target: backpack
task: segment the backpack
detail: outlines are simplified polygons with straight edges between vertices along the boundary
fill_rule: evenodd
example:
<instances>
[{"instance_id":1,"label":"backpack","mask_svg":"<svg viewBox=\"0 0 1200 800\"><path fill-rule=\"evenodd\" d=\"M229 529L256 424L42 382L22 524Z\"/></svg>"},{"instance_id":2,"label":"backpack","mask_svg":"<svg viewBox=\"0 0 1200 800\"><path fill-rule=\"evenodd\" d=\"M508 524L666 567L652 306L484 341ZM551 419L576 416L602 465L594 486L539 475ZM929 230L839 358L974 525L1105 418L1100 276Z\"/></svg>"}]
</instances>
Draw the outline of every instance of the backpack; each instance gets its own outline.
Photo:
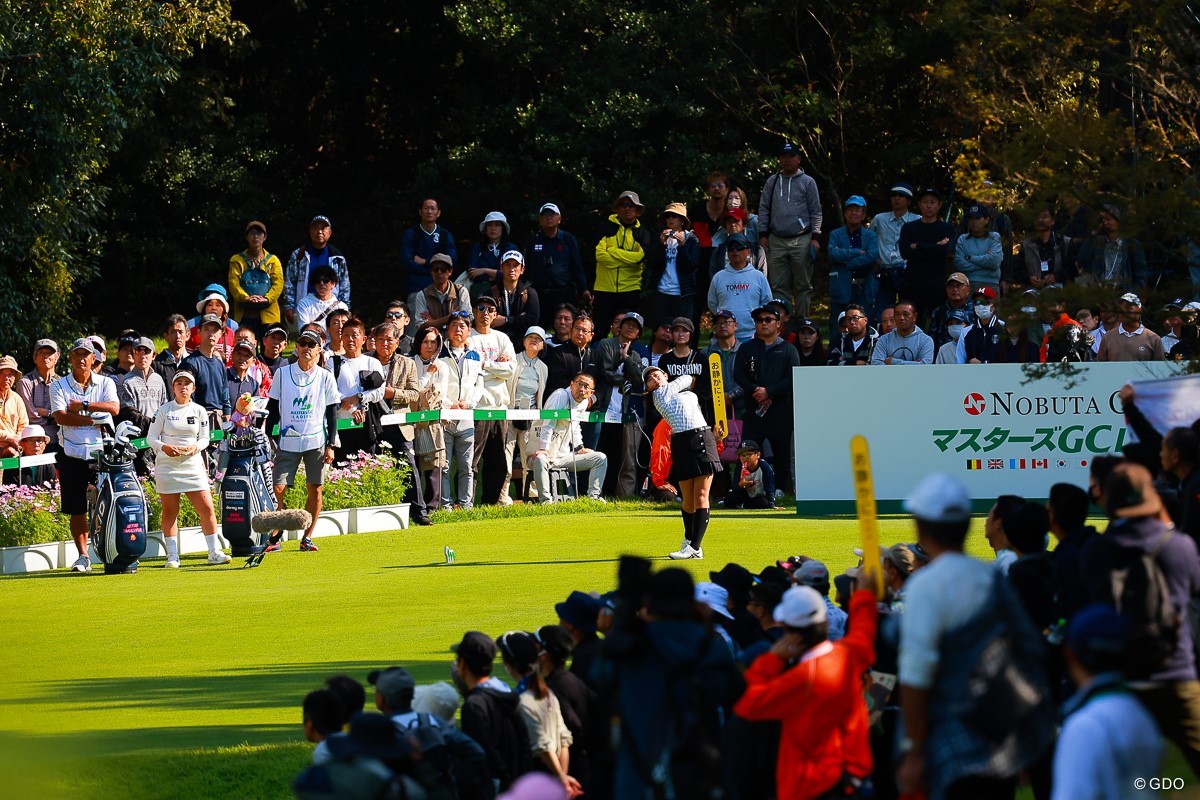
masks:
<instances>
[{"instance_id":1,"label":"backpack","mask_svg":"<svg viewBox=\"0 0 1200 800\"><path fill-rule=\"evenodd\" d=\"M719 725L718 715L699 671L718 635L711 634L706 636L699 652L668 684L663 716L668 722L662 749L656 762L648 764L635 744L627 749L636 770L647 784L655 800L716 800L724 795L720 745L714 737L715 728ZM635 743L637 739L622 718L622 735Z\"/></svg>"},{"instance_id":2,"label":"backpack","mask_svg":"<svg viewBox=\"0 0 1200 800\"><path fill-rule=\"evenodd\" d=\"M429 713L418 713L405 730L405 734L420 754L420 759L413 764L409 774L426 792L429 800L457 800L458 794L452 756L441 727Z\"/></svg>"},{"instance_id":3,"label":"backpack","mask_svg":"<svg viewBox=\"0 0 1200 800\"><path fill-rule=\"evenodd\" d=\"M1135 548L1113 547L1110 575L1111 595L1119 612L1130 621L1133 629L1133 638L1129 651L1128 677L1133 680L1144 680L1165 667L1176 649L1181 621L1179 610L1173 608L1166 578L1157 561L1158 554L1175 532L1171 529L1166 529L1152 551Z\"/></svg>"},{"instance_id":4,"label":"backpack","mask_svg":"<svg viewBox=\"0 0 1200 800\"><path fill-rule=\"evenodd\" d=\"M247 264L247 269L240 275L240 286L250 296L266 296L271 287L271 278L268 272L256 265L252 265L249 260L243 254L243 258Z\"/></svg>"}]
</instances>

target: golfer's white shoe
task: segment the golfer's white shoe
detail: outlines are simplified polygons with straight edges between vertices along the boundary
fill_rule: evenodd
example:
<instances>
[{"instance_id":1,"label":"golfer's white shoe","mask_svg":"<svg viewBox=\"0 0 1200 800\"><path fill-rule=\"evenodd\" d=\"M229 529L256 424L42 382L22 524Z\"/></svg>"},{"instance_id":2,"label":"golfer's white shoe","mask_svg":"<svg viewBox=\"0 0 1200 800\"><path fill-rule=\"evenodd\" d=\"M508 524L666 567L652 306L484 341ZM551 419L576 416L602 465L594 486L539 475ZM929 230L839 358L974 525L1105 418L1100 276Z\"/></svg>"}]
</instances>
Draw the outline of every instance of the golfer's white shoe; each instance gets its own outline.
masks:
<instances>
[{"instance_id":1,"label":"golfer's white shoe","mask_svg":"<svg viewBox=\"0 0 1200 800\"><path fill-rule=\"evenodd\" d=\"M209 553L208 560L208 565L219 565L229 563L232 557L222 551L218 550Z\"/></svg>"},{"instance_id":2,"label":"golfer's white shoe","mask_svg":"<svg viewBox=\"0 0 1200 800\"><path fill-rule=\"evenodd\" d=\"M679 551L673 552L668 554L668 558L674 560L697 559L703 559L703 554L702 549L693 548L690 544L685 541Z\"/></svg>"},{"instance_id":3,"label":"golfer's white shoe","mask_svg":"<svg viewBox=\"0 0 1200 800\"><path fill-rule=\"evenodd\" d=\"M166 562L165 567L169 569L176 569L180 568L180 561L178 557L169 557Z\"/></svg>"}]
</instances>

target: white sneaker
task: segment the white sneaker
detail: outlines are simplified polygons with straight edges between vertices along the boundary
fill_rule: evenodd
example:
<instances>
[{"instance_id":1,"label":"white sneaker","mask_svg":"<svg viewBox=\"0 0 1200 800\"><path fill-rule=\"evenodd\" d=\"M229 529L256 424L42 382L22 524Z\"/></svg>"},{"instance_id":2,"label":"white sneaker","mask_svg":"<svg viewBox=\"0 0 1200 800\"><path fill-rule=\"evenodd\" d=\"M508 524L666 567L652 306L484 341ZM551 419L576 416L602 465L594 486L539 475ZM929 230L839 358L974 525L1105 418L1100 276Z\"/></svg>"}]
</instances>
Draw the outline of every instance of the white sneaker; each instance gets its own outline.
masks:
<instances>
[{"instance_id":1,"label":"white sneaker","mask_svg":"<svg viewBox=\"0 0 1200 800\"><path fill-rule=\"evenodd\" d=\"M510 496L506 494L502 494L498 499L498 505L503 506L509 506L513 505L513 501Z\"/></svg>"},{"instance_id":2,"label":"white sneaker","mask_svg":"<svg viewBox=\"0 0 1200 800\"><path fill-rule=\"evenodd\" d=\"M703 559L702 549L698 549L694 548L689 544L685 542L679 551L673 552L668 554L668 558L674 560L699 559Z\"/></svg>"},{"instance_id":3,"label":"white sneaker","mask_svg":"<svg viewBox=\"0 0 1200 800\"><path fill-rule=\"evenodd\" d=\"M178 558L168 558L165 564L165 568L172 569L176 569L180 568L180 562Z\"/></svg>"},{"instance_id":4,"label":"white sneaker","mask_svg":"<svg viewBox=\"0 0 1200 800\"><path fill-rule=\"evenodd\" d=\"M74 563L71 568L72 571L83 573L91 570L90 560L87 555L80 555Z\"/></svg>"},{"instance_id":5,"label":"white sneaker","mask_svg":"<svg viewBox=\"0 0 1200 800\"><path fill-rule=\"evenodd\" d=\"M230 556L222 551L217 551L209 552L208 561L208 565L220 565L228 563L232 560Z\"/></svg>"}]
</instances>

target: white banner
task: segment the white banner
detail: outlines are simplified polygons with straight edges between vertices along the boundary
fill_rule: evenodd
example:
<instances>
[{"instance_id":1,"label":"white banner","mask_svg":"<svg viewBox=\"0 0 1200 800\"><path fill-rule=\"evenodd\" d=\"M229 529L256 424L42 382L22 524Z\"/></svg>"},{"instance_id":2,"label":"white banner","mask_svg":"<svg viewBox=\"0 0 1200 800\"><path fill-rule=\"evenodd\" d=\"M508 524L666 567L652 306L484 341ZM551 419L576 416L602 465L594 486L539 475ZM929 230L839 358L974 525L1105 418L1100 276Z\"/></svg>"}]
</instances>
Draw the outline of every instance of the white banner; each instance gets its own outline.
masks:
<instances>
[{"instance_id":1,"label":"white banner","mask_svg":"<svg viewBox=\"0 0 1200 800\"><path fill-rule=\"evenodd\" d=\"M1133 382L1134 402L1137 407L1156 430L1163 432L1175 427L1189 427L1200 415L1200 375L1185 375L1163 379Z\"/></svg>"},{"instance_id":2,"label":"white banner","mask_svg":"<svg viewBox=\"0 0 1200 800\"><path fill-rule=\"evenodd\" d=\"M854 512L854 485L850 459L850 437L864 435L870 447L877 504L881 513L900 512L900 503L923 476L939 470L962 480L982 510L1002 493L1044 499L1053 483L1066 482L1087 487L1089 461L1097 455L1118 452L1128 438L1117 392L1124 383L1158 378L1178 373L1179 365L1166 362L1073 364L1069 374L1054 371L1032 379L1026 365L1010 364L794 368L793 373L798 513L805 516Z\"/></svg>"}]
</instances>

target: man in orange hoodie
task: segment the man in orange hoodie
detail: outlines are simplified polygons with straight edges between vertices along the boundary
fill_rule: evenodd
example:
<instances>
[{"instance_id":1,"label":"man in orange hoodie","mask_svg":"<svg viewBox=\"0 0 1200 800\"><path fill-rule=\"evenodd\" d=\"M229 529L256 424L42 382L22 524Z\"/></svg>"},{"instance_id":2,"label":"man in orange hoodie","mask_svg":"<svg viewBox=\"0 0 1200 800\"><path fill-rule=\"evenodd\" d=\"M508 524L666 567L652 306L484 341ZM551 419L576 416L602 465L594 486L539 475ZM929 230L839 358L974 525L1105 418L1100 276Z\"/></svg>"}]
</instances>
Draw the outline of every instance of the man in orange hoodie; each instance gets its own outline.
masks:
<instances>
[{"instance_id":1,"label":"man in orange hoodie","mask_svg":"<svg viewBox=\"0 0 1200 800\"><path fill-rule=\"evenodd\" d=\"M824 796L835 788L856 786L871 774L872 761L868 736L868 714L864 696L863 676L873 663L877 616L876 598L869 590L858 590L851 597L848 634L836 643L829 642L825 602L817 591L804 585L789 589L775 611L775 619L784 624L786 632L765 655L758 658L745 673L746 691L734 707L735 713L749 720L782 720L776 779L779 800L810 800Z\"/></svg>"}]
</instances>

